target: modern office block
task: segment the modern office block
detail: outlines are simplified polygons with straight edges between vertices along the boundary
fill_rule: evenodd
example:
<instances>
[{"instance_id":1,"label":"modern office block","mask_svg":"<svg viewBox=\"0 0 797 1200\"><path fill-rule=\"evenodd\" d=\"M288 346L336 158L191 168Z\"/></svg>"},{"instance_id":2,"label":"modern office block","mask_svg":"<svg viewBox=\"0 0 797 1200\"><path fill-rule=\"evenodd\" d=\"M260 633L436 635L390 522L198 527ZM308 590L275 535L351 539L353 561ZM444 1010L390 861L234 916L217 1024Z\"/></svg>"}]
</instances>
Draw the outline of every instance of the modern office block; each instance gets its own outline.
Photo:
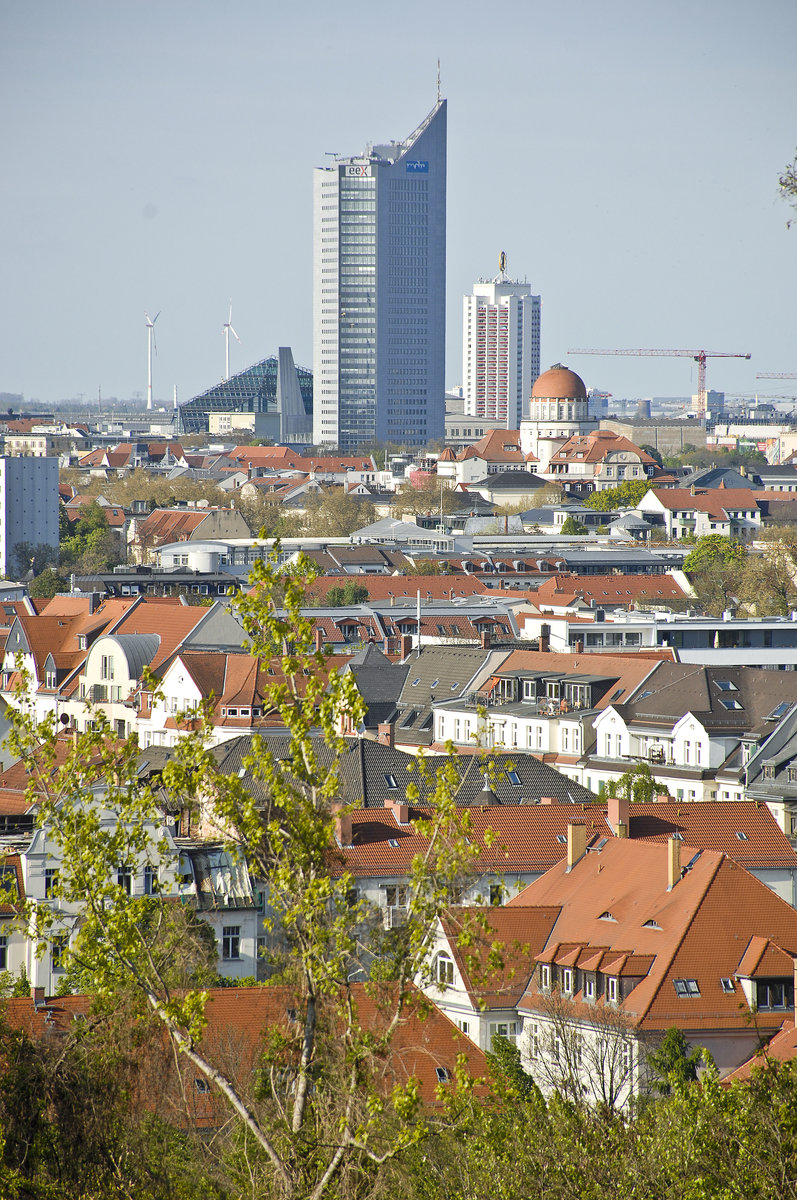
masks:
<instances>
[{"instance_id":1,"label":"modern office block","mask_svg":"<svg viewBox=\"0 0 797 1200\"><path fill-rule=\"evenodd\" d=\"M314 443L348 450L377 441L420 447L444 435L446 192L446 102L442 100L404 141L369 146L360 157L341 158L314 172Z\"/></svg>"},{"instance_id":2,"label":"modern office block","mask_svg":"<svg viewBox=\"0 0 797 1200\"><path fill-rule=\"evenodd\" d=\"M0 575L23 576L32 570L36 574L43 566L35 562L36 548L44 546L54 548L57 554L59 543L59 483L58 460L54 457L0 457Z\"/></svg>"}]
</instances>

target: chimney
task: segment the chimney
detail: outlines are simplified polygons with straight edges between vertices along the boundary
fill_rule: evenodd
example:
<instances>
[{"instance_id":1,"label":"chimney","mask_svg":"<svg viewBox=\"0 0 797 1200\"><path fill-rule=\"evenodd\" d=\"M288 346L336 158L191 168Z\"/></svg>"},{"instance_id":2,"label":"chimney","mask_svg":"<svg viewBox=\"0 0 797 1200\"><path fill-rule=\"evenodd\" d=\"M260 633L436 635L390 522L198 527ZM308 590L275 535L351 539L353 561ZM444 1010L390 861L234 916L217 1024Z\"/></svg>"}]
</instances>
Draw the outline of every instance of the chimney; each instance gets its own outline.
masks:
<instances>
[{"instance_id":1,"label":"chimney","mask_svg":"<svg viewBox=\"0 0 797 1200\"><path fill-rule=\"evenodd\" d=\"M377 742L393 747L394 745L394 725L391 723L379 723L377 730Z\"/></svg>"},{"instance_id":2,"label":"chimney","mask_svg":"<svg viewBox=\"0 0 797 1200\"><path fill-rule=\"evenodd\" d=\"M45 1003L45 988L42 986L31 986L31 998L34 1004L37 1008Z\"/></svg>"},{"instance_id":3,"label":"chimney","mask_svg":"<svg viewBox=\"0 0 797 1200\"><path fill-rule=\"evenodd\" d=\"M667 866L668 878L667 891L672 890L681 877L681 844L679 840L674 838L669 838L667 845Z\"/></svg>"},{"instance_id":4,"label":"chimney","mask_svg":"<svg viewBox=\"0 0 797 1200\"><path fill-rule=\"evenodd\" d=\"M629 837L629 801L627 797L611 796L607 800L607 819L616 837Z\"/></svg>"},{"instance_id":5,"label":"chimney","mask_svg":"<svg viewBox=\"0 0 797 1200\"><path fill-rule=\"evenodd\" d=\"M409 824L409 805L405 802L400 802L387 797L385 800L385 808L391 810L395 819L397 824L405 826Z\"/></svg>"},{"instance_id":6,"label":"chimney","mask_svg":"<svg viewBox=\"0 0 797 1200\"><path fill-rule=\"evenodd\" d=\"M400 638L400 656L403 661L408 657L412 650L412 635L402 634Z\"/></svg>"},{"instance_id":7,"label":"chimney","mask_svg":"<svg viewBox=\"0 0 797 1200\"><path fill-rule=\"evenodd\" d=\"M585 824L568 824L567 863L567 872L571 871L575 865L586 852L586 828Z\"/></svg>"},{"instance_id":8,"label":"chimney","mask_svg":"<svg viewBox=\"0 0 797 1200\"><path fill-rule=\"evenodd\" d=\"M342 848L351 847L353 843L352 826L352 819L350 814L339 812L335 816L335 836L339 844Z\"/></svg>"},{"instance_id":9,"label":"chimney","mask_svg":"<svg viewBox=\"0 0 797 1200\"><path fill-rule=\"evenodd\" d=\"M554 799L550 797L540 797L539 802L540 805L545 805L550 806L555 803Z\"/></svg>"},{"instance_id":10,"label":"chimney","mask_svg":"<svg viewBox=\"0 0 797 1200\"><path fill-rule=\"evenodd\" d=\"M480 636L481 648L484 649L489 649L491 644L491 635L489 629L482 629Z\"/></svg>"},{"instance_id":11,"label":"chimney","mask_svg":"<svg viewBox=\"0 0 797 1200\"><path fill-rule=\"evenodd\" d=\"M584 640L577 640L575 644L574 651L575 654L584 654Z\"/></svg>"},{"instance_id":12,"label":"chimney","mask_svg":"<svg viewBox=\"0 0 797 1200\"><path fill-rule=\"evenodd\" d=\"M323 648L323 629L317 625L314 631L315 652L320 653Z\"/></svg>"}]
</instances>

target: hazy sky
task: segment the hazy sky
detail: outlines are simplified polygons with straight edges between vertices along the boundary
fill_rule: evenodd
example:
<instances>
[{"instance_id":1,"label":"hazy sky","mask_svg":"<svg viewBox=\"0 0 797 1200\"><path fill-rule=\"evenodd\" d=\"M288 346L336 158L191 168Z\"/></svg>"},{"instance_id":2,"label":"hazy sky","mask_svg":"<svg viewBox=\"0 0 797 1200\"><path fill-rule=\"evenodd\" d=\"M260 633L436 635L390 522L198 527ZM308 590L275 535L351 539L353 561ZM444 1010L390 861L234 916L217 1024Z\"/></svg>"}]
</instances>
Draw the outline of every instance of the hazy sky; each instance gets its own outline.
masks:
<instances>
[{"instance_id":1,"label":"hazy sky","mask_svg":"<svg viewBox=\"0 0 797 1200\"><path fill-rule=\"evenodd\" d=\"M796 0L503 0L427 0L276 3L271 0L4 0L0 5L0 72L2 144L0 250L0 388L45 405L66 397L146 393L146 312L158 312L154 397L170 406L175 383L182 401L219 381L224 371L223 325L230 296L241 345L231 344L234 371L291 344L297 362L311 367L312 167L327 162L325 152L360 153L366 142L404 138L435 103L437 56L448 106L448 384L461 381L461 296L478 276L495 274L499 250L507 251L510 272L529 279L543 298L542 365L568 360L568 347L667 348L751 352L753 359L709 362L708 385L736 392L797 390L797 384L755 383L756 371L797 371L797 225L787 230L788 208L777 196L777 177L797 145ZM687 395L697 387L694 364L677 358L569 358L587 382L620 396Z\"/></svg>"}]
</instances>

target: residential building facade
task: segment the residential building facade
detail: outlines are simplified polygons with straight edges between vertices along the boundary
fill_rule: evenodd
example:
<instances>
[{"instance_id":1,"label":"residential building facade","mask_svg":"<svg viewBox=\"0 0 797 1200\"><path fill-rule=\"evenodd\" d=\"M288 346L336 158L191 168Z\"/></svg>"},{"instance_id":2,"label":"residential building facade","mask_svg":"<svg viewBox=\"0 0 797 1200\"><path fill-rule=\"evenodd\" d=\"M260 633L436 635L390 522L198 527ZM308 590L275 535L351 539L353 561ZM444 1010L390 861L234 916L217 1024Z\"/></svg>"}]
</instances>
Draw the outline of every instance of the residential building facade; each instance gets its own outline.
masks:
<instances>
[{"instance_id":1,"label":"residential building facade","mask_svg":"<svg viewBox=\"0 0 797 1200\"><path fill-rule=\"evenodd\" d=\"M540 324L541 302L539 295L532 295L530 284L509 279L504 269L492 281L480 280L463 300L463 367L464 411L469 417L501 420L507 429L517 429L522 415L522 405L540 371Z\"/></svg>"}]
</instances>

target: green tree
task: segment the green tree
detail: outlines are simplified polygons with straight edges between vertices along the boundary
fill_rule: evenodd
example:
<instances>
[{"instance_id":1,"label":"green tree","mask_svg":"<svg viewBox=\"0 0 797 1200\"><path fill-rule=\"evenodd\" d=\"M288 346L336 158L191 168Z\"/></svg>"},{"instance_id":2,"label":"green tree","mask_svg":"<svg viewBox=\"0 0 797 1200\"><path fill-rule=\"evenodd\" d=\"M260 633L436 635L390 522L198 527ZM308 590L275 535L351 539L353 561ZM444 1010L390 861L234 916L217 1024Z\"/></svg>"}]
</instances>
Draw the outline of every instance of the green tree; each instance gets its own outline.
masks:
<instances>
[{"instance_id":1,"label":"green tree","mask_svg":"<svg viewBox=\"0 0 797 1200\"><path fill-rule=\"evenodd\" d=\"M617 779L608 781L604 793L609 796L621 796L631 802L638 803L649 803L655 800L658 795L669 793L666 784L656 781L649 766L645 763L637 763Z\"/></svg>"},{"instance_id":2,"label":"green tree","mask_svg":"<svg viewBox=\"0 0 797 1200\"><path fill-rule=\"evenodd\" d=\"M338 801L338 769L347 742L337 733L341 721L358 726L364 711L350 674L327 674L325 656L315 649L313 624L302 616L303 587L267 561L253 568L252 592L235 600L253 652L262 661L280 660L280 670L262 703L280 718L290 740L290 756L278 757L267 738L255 739L245 764L251 780L220 774L200 734L186 733L159 777L157 793L141 783L136 743L115 743L102 711L93 711L89 729L76 735L64 764L56 765L54 718L34 723L23 697L16 710L9 744L27 764L48 844L58 847L60 870L53 888L60 910L29 904L25 916L42 944L57 935L58 910L76 911L77 918L66 966L78 970L81 984L103 998L131 991L166 1031L175 1047L226 1101L238 1129L255 1151L262 1194L293 1198L362 1191L382 1165L428 1135L436 1120L423 1112L414 1080L385 1092L380 1079L395 1031L417 1001L413 981L427 970L432 928L479 853L467 810L456 807L460 775L447 759L437 768L421 759L416 769L428 779L427 815L412 824L428 840L429 851L413 861L404 927L388 938L364 901L352 901L352 876L338 865L348 836ZM164 860L162 807L170 812L199 810L266 889L272 932L266 969L291 992L294 1022L269 1030L262 1065L282 1090L249 1091L202 1049L206 993L202 987L185 987L185 973L174 970L195 940L163 889L154 895L130 895L115 881L119 863L155 864ZM352 975L368 975L367 996L378 1017L376 1027L362 1028ZM462 940L473 941L473 923L462 929ZM416 800L419 787L411 782L406 797ZM311 566L305 559L298 573L310 578Z\"/></svg>"},{"instance_id":3,"label":"green tree","mask_svg":"<svg viewBox=\"0 0 797 1200\"><path fill-rule=\"evenodd\" d=\"M352 580L343 585L336 585L329 588L326 598L326 604L331 607L351 607L368 601L369 595L368 587Z\"/></svg>"},{"instance_id":4,"label":"green tree","mask_svg":"<svg viewBox=\"0 0 797 1200\"><path fill-rule=\"evenodd\" d=\"M696 1081L698 1077L698 1071L705 1058L705 1052L699 1047L690 1050L684 1031L672 1026L664 1035L658 1047L648 1053L647 1064L650 1086L663 1095L668 1095L673 1089L682 1088L687 1084Z\"/></svg>"},{"instance_id":5,"label":"green tree","mask_svg":"<svg viewBox=\"0 0 797 1200\"><path fill-rule=\"evenodd\" d=\"M617 509L637 507L642 498L652 485L648 479L644 479L636 481L627 481L615 488L595 491L584 497L583 502L585 506L601 511L611 511Z\"/></svg>"},{"instance_id":6,"label":"green tree","mask_svg":"<svg viewBox=\"0 0 797 1200\"><path fill-rule=\"evenodd\" d=\"M305 514L302 520L303 531L306 535L328 537L344 537L375 522L377 518L376 509L371 501L357 498L349 493L342 487L323 488L320 493L312 493L307 496L305 504Z\"/></svg>"},{"instance_id":7,"label":"green tree","mask_svg":"<svg viewBox=\"0 0 797 1200\"><path fill-rule=\"evenodd\" d=\"M561 530L561 534L567 536L582 536L587 535L589 531L587 526L580 522L571 515L568 515L562 525Z\"/></svg>"}]
</instances>

